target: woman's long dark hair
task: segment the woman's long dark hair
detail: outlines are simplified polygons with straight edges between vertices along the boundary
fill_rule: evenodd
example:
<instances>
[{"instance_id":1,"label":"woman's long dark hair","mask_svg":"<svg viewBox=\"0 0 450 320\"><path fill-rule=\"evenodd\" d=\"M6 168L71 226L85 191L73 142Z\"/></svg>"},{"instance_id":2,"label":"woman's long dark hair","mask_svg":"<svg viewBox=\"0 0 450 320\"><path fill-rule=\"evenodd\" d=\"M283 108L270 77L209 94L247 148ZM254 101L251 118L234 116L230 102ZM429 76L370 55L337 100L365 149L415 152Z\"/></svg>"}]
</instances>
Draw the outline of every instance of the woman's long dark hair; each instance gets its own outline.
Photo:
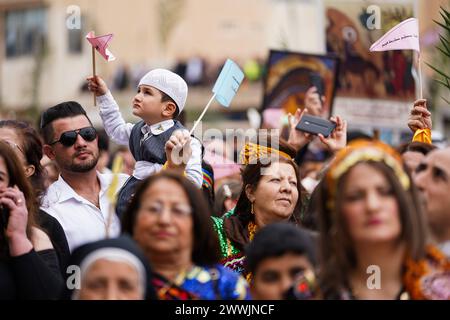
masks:
<instances>
[{"instance_id":1,"label":"woman's long dark hair","mask_svg":"<svg viewBox=\"0 0 450 320\"><path fill-rule=\"evenodd\" d=\"M9 177L9 187L17 186L24 195L28 212L27 225L27 234L30 240L31 238L32 227L36 225L36 216L39 206L32 186L26 176L20 161L14 151L9 145L2 141L0 141L0 157L4 160ZM5 258L9 256L7 240L5 237L4 230L0 230L0 258ZM2 226L2 228L6 228L6 226Z\"/></svg>"},{"instance_id":2,"label":"woman's long dark hair","mask_svg":"<svg viewBox=\"0 0 450 320\"><path fill-rule=\"evenodd\" d=\"M330 191L326 179L322 180L317 187L317 196L314 200L319 222L320 240L320 277L321 289L325 298L339 298L339 293L344 289L349 288L349 281L348 276L352 269L356 267L357 262L352 242L349 236L341 210L343 198L342 192L348 180L349 172L353 169L349 169L346 173L341 176L337 182L335 201L335 208L331 209L328 204L330 203ZM400 239L406 246L407 255L413 259L418 260L424 256L427 231L425 219L416 189L412 182L408 191L403 188L393 170L383 162L368 161L361 163L366 163L381 173L387 180L393 191L398 204L400 221L402 228Z\"/></svg>"},{"instance_id":3,"label":"woman's long dark hair","mask_svg":"<svg viewBox=\"0 0 450 320\"><path fill-rule=\"evenodd\" d=\"M134 229L138 212L140 208L142 197L146 190L159 181L164 180L169 180L178 184L185 192L188 198L192 210L193 228L193 237L192 260L194 264L202 266L211 266L219 262L220 259L218 239L212 225L210 214L207 210L208 206L201 191L186 178L170 171L163 171L155 175L152 175L140 183L122 219L122 231L132 236Z\"/></svg>"},{"instance_id":4,"label":"woman's long dark hair","mask_svg":"<svg viewBox=\"0 0 450 320\"><path fill-rule=\"evenodd\" d=\"M228 218L224 218L224 230L227 237L234 242L237 247L243 247L246 243L246 236L241 237L248 224L254 217L251 211L251 203L246 194L246 186L250 186L255 191L261 179L263 170L276 162L289 164L294 168L297 179L298 199L295 207L293 213L290 218L290 222L296 224L300 224L300 218L302 202L301 200L302 194L300 179L300 173L298 167L294 161L297 152L284 140L277 136L265 135L259 135L254 143L272 148L274 146L273 139L278 139L277 149L292 158L292 160L280 155L272 158L261 158L255 163L248 164L240 170L243 182L243 187L235 208L235 215Z\"/></svg>"},{"instance_id":5,"label":"woman's long dark hair","mask_svg":"<svg viewBox=\"0 0 450 320\"><path fill-rule=\"evenodd\" d=\"M34 174L30 178L33 187L36 195L40 198L43 194L45 190L44 181L46 172L40 162L43 156L43 147L42 142L38 133L32 126L25 122L16 120L0 120L0 128L9 128L15 131L22 141L21 147L22 147L26 161L28 165L33 165L35 169Z\"/></svg>"}]
</instances>

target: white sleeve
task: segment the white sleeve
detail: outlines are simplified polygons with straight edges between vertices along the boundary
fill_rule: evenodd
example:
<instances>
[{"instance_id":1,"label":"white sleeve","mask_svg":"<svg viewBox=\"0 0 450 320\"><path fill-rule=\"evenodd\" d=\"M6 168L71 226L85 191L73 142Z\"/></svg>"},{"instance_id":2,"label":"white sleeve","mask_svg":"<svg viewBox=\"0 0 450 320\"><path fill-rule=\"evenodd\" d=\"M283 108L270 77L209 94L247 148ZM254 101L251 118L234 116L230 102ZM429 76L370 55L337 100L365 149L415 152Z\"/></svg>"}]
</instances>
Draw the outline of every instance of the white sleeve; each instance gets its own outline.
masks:
<instances>
[{"instance_id":1,"label":"white sleeve","mask_svg":"<svg viewBox=\"0 0 450 320\"><path fill-rule=\"evenodd\" d=\"M126 123L123 118L120 112L119 107L112 95L109 90L105 95L96 97L97 104L100 109L99 113L103 123L104 128L107 134L112 140L118 144L123 145L128 145L132 129L134 125L130 123Z\"/></svg>"},{"instance_id":2,"label":"white sleeve","mask_svg":"<svg viewBox=\"0 0 450 320\"><path fill-rule=\"evenodd\" d=\"M191 144L192 154L186 166L186 174L187 178L200 188L202 187L203 180L202 163L202 150L200 141L195 138L191 138Z\"/></svg>"}]
</instances>

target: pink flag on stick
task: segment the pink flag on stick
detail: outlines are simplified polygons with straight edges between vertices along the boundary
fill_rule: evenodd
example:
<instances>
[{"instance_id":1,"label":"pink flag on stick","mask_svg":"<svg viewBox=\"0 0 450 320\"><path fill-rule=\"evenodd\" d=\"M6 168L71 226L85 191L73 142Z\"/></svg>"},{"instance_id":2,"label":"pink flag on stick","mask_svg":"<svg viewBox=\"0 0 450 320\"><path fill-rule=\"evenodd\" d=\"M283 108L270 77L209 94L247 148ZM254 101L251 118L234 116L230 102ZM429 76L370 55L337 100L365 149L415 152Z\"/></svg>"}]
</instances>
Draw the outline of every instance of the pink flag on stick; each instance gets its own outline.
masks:
<instances>
[{"instance_id":1,"label":"pink flag on stick","mask_svg":"<svg viewBox=\"0 0 450 320\"><path fill-rule=\"evenodd\" d=\"M400 50L414 50L420 53L419 40L419 33L418 20L415 18L410 18L403 21L391 29L378 40L370 47L370 52L377 51Z\"/></svg>"},{"instance_id":2,"label":"pink flag on stick","mask_svg":"<svg viewBox=\"0 0 450 320\"><path fill-rule=\"evenodd\" d=\"M95 37L93 30L86 35L86 38L95 49L109 62L115 60L115 58L113 54L109 51L107 47L109 42L112 38L114 34L111 34Z\"/></svg>"}]
</instances>

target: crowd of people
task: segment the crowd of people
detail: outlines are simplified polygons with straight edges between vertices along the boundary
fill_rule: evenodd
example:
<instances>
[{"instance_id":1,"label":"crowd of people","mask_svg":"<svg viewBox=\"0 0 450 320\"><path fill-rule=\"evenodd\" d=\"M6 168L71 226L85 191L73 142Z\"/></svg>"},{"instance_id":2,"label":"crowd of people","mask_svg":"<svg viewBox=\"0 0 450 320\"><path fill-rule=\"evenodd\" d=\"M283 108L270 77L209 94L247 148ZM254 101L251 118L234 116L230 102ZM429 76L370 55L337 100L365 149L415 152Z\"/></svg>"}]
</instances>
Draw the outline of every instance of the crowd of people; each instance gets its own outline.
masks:
<instances>
[{"instance_id":1,"label":"crowd of people","mask_svg":"<svg viewBox=\"0 0 450 320\"><path fill-rule=\"evenodd\" d=\"M133 114L140 119L134 124L125 122L110 90L99 76L87 78L87 88L95 94L103 126L102 130L95 128L81 105L75 101L65 101L42 112L39 129L21 120L0 120L0 299L144 300L217 300L424 299L450 299L450 149L433 146L431 136L431 115L424 100L417 100L411 109L408 125L414 134L414 140L396 149L371 136L348 131L346 121L338 116L329 119L337 125L328 137L311 135L295 128L305 114L319 115L323 100L313 88L307 92L306 105L288 118L288 130L283 136L265 131L252 136L234 150L239 156L238 171L226 177L214 177L214 165L205 160L205 147L199 137L191 136L178 117L185 107L188 88L183 78L169 70L155 69L142 76L132 102ZM109 140L121 146L109 155ZM110 165L118 159L122 164L120 170Z\"/></svg>"}]
</instances>

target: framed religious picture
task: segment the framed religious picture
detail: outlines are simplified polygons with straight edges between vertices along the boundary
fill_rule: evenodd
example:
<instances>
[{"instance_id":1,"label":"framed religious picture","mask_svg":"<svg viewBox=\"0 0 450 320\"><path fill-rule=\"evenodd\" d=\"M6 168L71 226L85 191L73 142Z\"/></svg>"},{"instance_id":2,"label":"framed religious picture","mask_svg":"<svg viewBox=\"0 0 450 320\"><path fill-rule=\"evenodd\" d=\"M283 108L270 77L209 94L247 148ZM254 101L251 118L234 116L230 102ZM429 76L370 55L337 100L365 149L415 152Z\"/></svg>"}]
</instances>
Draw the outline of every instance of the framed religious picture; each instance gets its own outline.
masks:
<instances>
[{"instance_id":1,"label":"framed religious picture","mask_svg":"<svg viewBox=\"0 0 450 320\"><path fill-rule=\"evenodd\" d=\"M393 139L384 139L389 143L399 143L402 131L408 131L406 124L408 119L409 111L416 94L414 59L413 50L401 50L377 52L370 52L369 47L389 30L402 21L414 16L414 0L390 1L374 0L369 3L353 0L345 0L339 1L325 0L324 5L327 24L326 33L326 44L327 52L335 54L340 58L340 69L333 112L346 119L350 129L374 129L389 130Z\"/></svg>"},{"instance_id":2,"label":"framed religious picture","mask_svg":"<svg viewBox=\"0 0 450 320\"><path fill-rule=\"evenodd\" d=\"M267 62L267 70L264 82L264 94L261 112L267 109L280 109L285 113L289 113L294 114L297 108L304 108L305 93L310 87L315 86L320 95L325 96L325 101L322 107L322 117L327 118L331 115L332 108L336 87L339 64L338 58L334 54L326 55L318 55L287 51L271 50Z\"/></svg>"}]
</instances>

